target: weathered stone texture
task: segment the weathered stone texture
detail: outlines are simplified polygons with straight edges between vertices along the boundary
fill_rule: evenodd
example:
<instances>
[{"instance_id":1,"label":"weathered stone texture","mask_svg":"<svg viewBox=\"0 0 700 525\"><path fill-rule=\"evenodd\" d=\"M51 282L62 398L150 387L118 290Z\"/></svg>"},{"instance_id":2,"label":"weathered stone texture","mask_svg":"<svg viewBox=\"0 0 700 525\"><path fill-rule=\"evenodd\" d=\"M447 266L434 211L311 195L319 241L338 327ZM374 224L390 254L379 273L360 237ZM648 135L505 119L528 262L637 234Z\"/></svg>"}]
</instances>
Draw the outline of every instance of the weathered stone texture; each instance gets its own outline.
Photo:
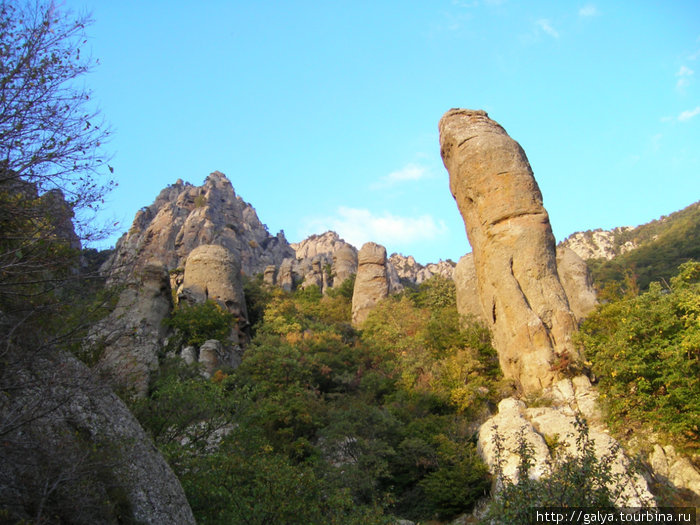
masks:
<instances>
[{"instance_id":1,"label":"weathered stone texture","mask_svg":"<svg viewBox=\"0 0 700 525\"><path fill-rule=\"evenodd\" d=\"M557 273L555 255L555 244L547 213L543 206L541 194L524 151L502 128L482 111L450 110L442 118L439 125L442 157L450 176L450 187L462 215L473 251L481 306L492 332L500 363L506 377L515 379L527 393L549 385L557 378L551 367L558 355L567 355L571 359L579 359L578 353L570 339L576 323Z\"/></svg>"},{"instance_id":2,"label":"weathered stone texture","mask_svg":"<svg viewBox=\"0 0 700 525\"><path fill-rule=\"evenodd\" d=\"M244 274L251 275L262 272L268 265L279 265L285 257L293 257L294 253L285 239L283 231L272 237L259 219L253 207L237 196L229 180L221 172L212 172L201 186L194 186L181 180L161 191L154 203L138 212L129 231L121 237L117 243L114 254L100 270L112 280L122 280L134 270L139 268L148 258L158 258L171 270L183 267L190 252L199 245L212 244L224 246L239 260Z\"/></svg>"},{"instance_id":3,"label":"weathered stone texture","mask_svg":"<svg viewBox=\"0 0 700 525\"><path fill-rule=\"evenodd\" d=\"M370 242L364 244L358 254L358 270L355 282L352 304L352 322L354 326L361 326L376 303L389 295L389 283L387 273L387 265L386 250L383 246Z\"/></svg>"},{"instance_id":4,"label":"weathered stone texture","mask_svg":"<svg viewBox=\"0 0 700 525\"><path fill-rule=\"evenodd\" d=\"M191 251L187 259L185 266L184 280L178 292L178 299L186 301L191 304L203 303L208 300L212 300L216 302L223 308L237 317L239 326L232 332L231 339L233 344L237 344L245 339L244 333L248 320L242 281L241 266L234 254L224 247L217 245L201 245Z\"/></svg>"},{"instance_id":5,"label":"weathered stone texture","mask_svg":"<svg viewBox=\"0 0 700 525\"><path fill-rule=\"evenodd\" d=\"M105 347L96 369L106 373L111 382L132 391L139 396L146 395L151 372L158 370L158 355L168 334L168 329L162 322L172 311L172 304L169 275L161 261L149 261L134 275L121 293L115 310L92 330L87 344Z\"/></svg>"}]
</instances>

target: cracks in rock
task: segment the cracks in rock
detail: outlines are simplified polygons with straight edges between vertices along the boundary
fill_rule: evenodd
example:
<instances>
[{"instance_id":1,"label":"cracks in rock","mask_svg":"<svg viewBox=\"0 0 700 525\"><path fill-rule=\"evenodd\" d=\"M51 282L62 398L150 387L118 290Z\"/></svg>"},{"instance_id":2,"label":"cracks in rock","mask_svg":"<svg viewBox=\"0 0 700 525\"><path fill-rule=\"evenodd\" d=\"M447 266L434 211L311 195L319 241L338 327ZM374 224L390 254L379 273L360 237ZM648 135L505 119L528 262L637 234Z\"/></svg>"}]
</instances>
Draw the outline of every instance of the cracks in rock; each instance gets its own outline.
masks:
<instances>
[{"instance_id":1,"label":"cracks in rock","mask_svg":"<svg viewBox=\"0 0 700 525\"><path fill-rule=\"evenodd\" d=\"M468 137L458 143L457 148L459 148L468 141L477 137L479 135L475 135Z\"/></svg>"}]
</instances>

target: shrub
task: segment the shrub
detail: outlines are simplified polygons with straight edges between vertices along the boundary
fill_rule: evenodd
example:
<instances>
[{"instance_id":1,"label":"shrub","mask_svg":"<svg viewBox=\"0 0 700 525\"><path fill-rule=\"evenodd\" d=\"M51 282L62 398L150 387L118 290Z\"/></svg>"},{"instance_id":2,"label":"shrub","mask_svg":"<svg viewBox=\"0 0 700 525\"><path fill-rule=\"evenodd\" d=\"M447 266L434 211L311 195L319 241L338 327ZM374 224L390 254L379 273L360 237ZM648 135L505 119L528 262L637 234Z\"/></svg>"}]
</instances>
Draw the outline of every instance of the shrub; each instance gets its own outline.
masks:
<instances>
[{"instance_id":1,"label":"shrub","mask_svg":"<svg viewBox=\"0 0 700 525\"><path fill-rule=\"evenodd\" d=\"M494 437L496 448L496 462L494 475L498 479L499 487L492 499L482 520L482 524L497 525L513 525L533 523L532 515L533 509L544 507L579 507L610 508L616 506L624 506L627 502L622 492L628 480L628 474L612 473L612 463L620 452L617 448L600 458L596 456L594 442L589 439L587 422L580 416L576 416L576 451L568 452L557 446L557 453L544 474L538 479L530 479L529 473L533 463L533 449L522 433L519 437L517 453L519 461L516 483L503 475L504 452L502 438L496 433Z\"/></svg>"},{"instance_id":2,"label":"shrub","mask_svg":"<svg viewBox=\"0 0 700 525\"><path fill-rule=\"evenodd\" d=\"M204 303L191 305L182 302L173 311L170 317L166 319L164 323L180 331L183 336L183 342L188 345L201 346L206 340L215 339L225 343L231 332L232 326L236 318L233 314L225 311L214 301L209 300Z\"/></svg>"},{"instance_id":3,"label":"shrub","mask_svg":"<svg viewBox=\"0 0 700 525\"><path fill-rule=\"evenodd\" d=\"M611 426L619 429L626 428L635 423L646 422L672 436L676 442L686 447L697 449L700 442L700 263L692 262L681 265L677 276L672 278L670 288L664 288L658 283L652 283L646 293L602 306L584 323L578 336L595 373L599 378L602 400L607 410Z\"/></svg>"}]
</instances>

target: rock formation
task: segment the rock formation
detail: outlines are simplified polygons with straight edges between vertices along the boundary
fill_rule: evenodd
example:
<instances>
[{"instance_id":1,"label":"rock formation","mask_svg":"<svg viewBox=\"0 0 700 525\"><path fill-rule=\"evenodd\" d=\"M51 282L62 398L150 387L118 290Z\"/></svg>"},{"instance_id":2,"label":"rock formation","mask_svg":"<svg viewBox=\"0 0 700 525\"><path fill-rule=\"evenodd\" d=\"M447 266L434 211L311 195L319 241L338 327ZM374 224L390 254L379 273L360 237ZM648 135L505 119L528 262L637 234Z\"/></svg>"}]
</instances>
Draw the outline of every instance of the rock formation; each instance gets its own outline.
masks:
<instances>
[{"instance_id":1,"label":"rock formation","mask_svg":"<svg viewBox=\"0 0 700 525\"><path fill-rule=\"evenodd\" d=\"M589 270L584 260L573 251L565 246L559 245L556 250L556 258L559 277L567 296L571 311L579 322L586 318L595 308L597 304L596 292L593 286L593 281Z\"/></svg>"},{"instance_id":2,"label":"rock formation","mask_svg":"<svg viewBox=\"0 0 700 525\"><path fill-rule=\"evenodd\" d=\"M556 250L557 270L572 312L579 323L593 311L597 303L596 294L590 273L586 264L574 251L560 245ZM455 268L453 278L456 288L457 309L461 316L472 316L486 323L487 317L481 310L481 306L478 295L478 288L476 276L476 269L472 253L468 253L460 259Z\"/></svg>"},{"instance_id":3,"label":"rock formation","mask_svg":"<svg viewBox=\"0 0 700 525\"><path fill-rule=\"evenodd\" d=\"M430 263L424 266L415 261L414 257L394 253L389 258L389 264L394 267L399 278L402 282L406 282L414 284L421 284L435 275L440 275L448 279L452 279L455 265L452 261L440 261L437 263Z\"/></svg>"},{"instance_id":4,"label":"rock formation","mask_svg":"<svg viewBox=\"0 0 700 525\"><path fill-rule=\"evenodd\" d=\"M143 265L149 258L158 258L171 270L183 267L190 252L201 244L216 244L227 248L240 263L244 273L251 276L260 273L270 264L277 266L286 258L295 256L281 231L272 237L258 218L254 208L237 196L229 180L221 172L214 172L207 177L203 186L194 186L180 180L161 191L154 203L138 212L130 229L118 241L113 255L102 268L102 272L114 279L118 279Z\"/></svg>"},{"instance_id":5,"label":"rock formation","mask_svg":"<svg viewBox=\"0 0 700 525\"><path fill-rule=\"evenodd\" d=\"M549 385L557 378L552 366L557 358L575 360L580 357L569 339L577 325L557 274L554 239L541 195L524 151L497 123L489 119L484 111L450 110L442 118L439 125L442 159L450 175L450 187L462 215L473 251L481 306L493 335L493 340L505 376L516 380L525 392L532 392Z\"/></svg>"},{"instance_id":6,"label":"rock formation","mask_svg":"<svg viewBox=\"0 0 700 525\"><path fill-rule=\"evenodd\" d=\"M298 243L289 245L295 250L296 258L290 261L291 268L284 267L284 275L281 270L277 280L278 285L284 288L290 289L290 282L300 283L303 289L314 284L324 293L330 288L338 287L349 277L357 272L357 251L353 246L341 239L336 232L329 231L319 235L312 235Z\"/></svg>"},{"instance_id":7,"label":"rock formation","mask_svg":"<svg viewBox=\"0 0 700 525\"><path fill-rule=\"evenodd\" d=\"M191 304L200 304L210 300L217 302L222 308L235 315L238 320L238 327L232 331L231 342L236 346L245 339L245 330L248 324L247 314L241 274L241 265L233 254L225 247L218 245L201 245L191 251L185 264L184 280L178 292L178 300L187 302Z\"/></svg>"},{"instance_id":8,"label":"rock formation","mask_svg":"<svg viewBox=\"0 0 700 525\"><path fill-rule=\"evenodd\" d=\"M599 229L583 232L577 232L571 235L559 244L572 250L584 260L595 258L611 259L616 256L635 249L638 246L632 241L621 241L621 237L627 232L634 229L631 227L619 227L612 230L605 230Z\"/></svg>"},{"instance_id":9,"label":"rock formation","mask_svg":"<svg viewBox=\"0 0 700 525\"><path fill-rule=\"evenodd\" d=\"M389 283L387 273L387 265L386 250L383 246L370 242L363 245L358 255L358 269L354 287L352 303L352 324L357 327L363 324L372 308L382 299L389 295Z\"/></svg>"},{"instance_id":10,"label":"rock formation","mask_svg":"<svg viewBox=\"0 0 700 525\"><path fill-rule=\"evenodd\" d=\"M127 407L107 386L98 381L87 367L71 355L57 351L28 354L24 352L9 362L23 370L15 377L24 385L1 398L0 409L3 424L11 415L15 431L3 426L3 446L0 451L0 503L15 516L25 516L27 522L33 522L37 514L26 515L22 494L31 491L30 497L38 502L42 494L51 499L61 498L61 503L71 514L55 518L62 522L93 523L195 524L194 519L180 482ZM8 373L7 369L1 368L0 375Z\"/></svg>"},{"instance_id":11,"label":"rock formation","mask_svg":"<svg viewBox=\"0 0 700 525\"><path fill-rule=\"evenodd\" d=\"M478 450L493 472L497 456L494 437L497 432L503 443L502 469L505 476L517 482L517 469L520 459L517 453L517 446L521 435L533 450L531 477L536 480L545 473L551 457L547 442L555 441L570 454L576 454L579 449L576 441L579 434L575 423L577 414L583 415L589 424L588 436L593 445L596 456L601 462L605 456L613 456L611 467L612 473L624 476L622 498L618 503L633 507L653 505L654 499L643 476L630 471L631 462L619 449L618 445L601 422L601 417L596 407L597 393L586 376L579 376L572 379L560 380L542 394L550 402L550 406L528 408L523 401L508 397L499 403L498 413L483 424L479 431Z\"/></svg>"},{"instance_id":12,"label":"rock formation","mask_svg":"<svg viewBox=\"0 0 700 525\"><path fill-rule=\"evenodd\" d=\"M473 318L485 322L485 317L482 312L479 298L475 264L473 254L469 253L460 258L454 270L453 277L455 285L457 309L460 316Z\"/></svg>"},{"instance_id":13,"label":"rock formation","mask_svg":"<svg viewBox=\"0 0 700 525\"><path fill-rule=\"evenodd\" d=\"M333 286L335 287L339 286L349 278L357 273L358 255L357 250L349 244L345 244L333 253L332 273L333 275Z\"/></svg>"},{"instance_id":14,"label":"rock formation","mask_svg":"<svg viewBox=\"0 0 700 525\"><path fill-rule=\"evenodd\" d=\"M162 322L172 311L172 302L169 277L164 265L158 261L149 261L134 275L121 293L116 307L111 314L95 326L88 340L90 345L104 348L101 358L97 366L98 370L106 372L111 382L126 388L141 396L147 395L150 373L158 369L158 355L162 349L168 330Z\"/></svg>"}]
</instances>

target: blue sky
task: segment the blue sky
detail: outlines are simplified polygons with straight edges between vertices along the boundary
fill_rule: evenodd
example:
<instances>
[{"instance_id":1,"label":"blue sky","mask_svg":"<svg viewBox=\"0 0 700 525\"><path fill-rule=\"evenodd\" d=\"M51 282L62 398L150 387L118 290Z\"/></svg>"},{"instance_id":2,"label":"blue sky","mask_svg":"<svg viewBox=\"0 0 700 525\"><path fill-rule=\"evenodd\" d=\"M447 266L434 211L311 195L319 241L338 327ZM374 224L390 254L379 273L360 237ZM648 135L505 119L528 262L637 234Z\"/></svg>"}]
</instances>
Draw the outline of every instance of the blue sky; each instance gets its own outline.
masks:
<instances>
[{"instance_id":1,"label":"blue sky","mask_svg":"<svg viewBox=\"0 0 700 525\"><path fill-rule=\"evenodd\" d=\"M253 205L273 235L282 228L291 242L332 228L353 244L373 240L425 263L449 258L456 260L470 250L439 154L437 123L444 112L453 107L484 109L524 147L543 194L557 241L578 230L641 224L700 200L700 1L593 2L488 0L311 2L299 1L144 1L68 0L63 5L77 12L90 11L96 21L88 30L90 51L102 64L85 79L114 133L109 146L119 186L109 197L103 219L121 221L120 232L127 230L138 208L152 203L160 189L180 178L198 185L214 169L226 173L240 197Z\"/></svg>"}]
</instances>

